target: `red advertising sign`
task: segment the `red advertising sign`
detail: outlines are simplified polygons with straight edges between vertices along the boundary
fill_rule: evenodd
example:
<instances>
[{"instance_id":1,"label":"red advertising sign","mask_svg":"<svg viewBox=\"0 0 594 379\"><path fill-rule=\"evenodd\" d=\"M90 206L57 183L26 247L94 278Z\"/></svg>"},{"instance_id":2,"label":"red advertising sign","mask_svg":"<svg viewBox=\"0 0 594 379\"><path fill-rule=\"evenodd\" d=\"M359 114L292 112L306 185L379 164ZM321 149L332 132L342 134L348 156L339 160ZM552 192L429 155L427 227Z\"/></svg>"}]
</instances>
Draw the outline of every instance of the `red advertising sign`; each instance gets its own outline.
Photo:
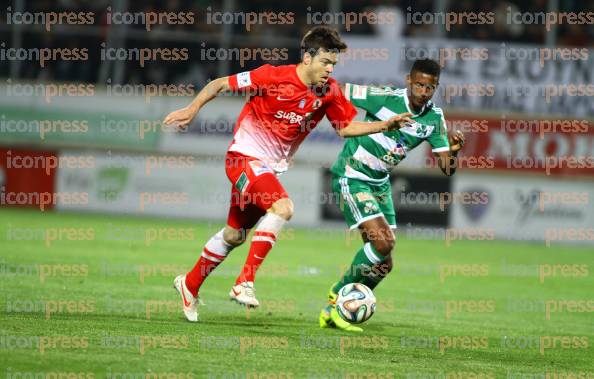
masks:
<instances>
[{"instance_id":1,"label":"red advertising sign","mask_svg":"<svg viewBox=\"0 0 594 379\"><path fill-rule=\"evenodd\" d=\"M34 207L42 210L51 209L55 204L56 197L54 191L54 176L57 166L58 158L56 154L52 152L48 152L13 149L0 149L0 206L23 206Z\"/></svg>"},{"instance_id":2,"label":"red advertising sign","mask_svg":"<svg viewBox=\"0 0 594 379\"><path fill-rule=\"evenodd\" d=\"M450 113L447 117L448 131L457 130L463 131L467 140L459 157L459 166L463 169L521 170L542 173L546 175L594 175L594 124L586 120L572 120L568 119L550 120L529 119L505 117L497 118L481 118Z\"/></svg>"}]
</instances>

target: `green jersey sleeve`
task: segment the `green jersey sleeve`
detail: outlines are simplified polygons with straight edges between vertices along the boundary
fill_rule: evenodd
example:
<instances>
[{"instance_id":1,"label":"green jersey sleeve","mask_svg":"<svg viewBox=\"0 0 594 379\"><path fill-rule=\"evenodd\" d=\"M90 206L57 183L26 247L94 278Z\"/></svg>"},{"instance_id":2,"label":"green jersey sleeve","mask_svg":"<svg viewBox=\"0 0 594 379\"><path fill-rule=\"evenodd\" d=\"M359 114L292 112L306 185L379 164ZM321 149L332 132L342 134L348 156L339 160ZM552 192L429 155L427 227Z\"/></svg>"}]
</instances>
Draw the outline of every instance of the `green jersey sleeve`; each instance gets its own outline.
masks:
<instances>
[{"instance_id":1,"label":"green jersey sleeve","mask_svg":"<svg viewBox=\"0 0 594 379\"><path fill-rule=\"evenodd\" d=\"M361 108L372 114L375 114L383 107L392 91L388 88L384 89L376 87L346 83L345 86L345 96L354 106Z\"/></svg>"},{"instance_id":2,"label":"green jersey sleeve","mask_svg":"<svg viewBox=\"0 0 594 379\"><path fill-rule=\"evenodd\" d=\"M440 108L433 108L438 117L436 124L433 130L427 139L432 148L432 152L436 153L437 152L448 151L450 147L448 139L447 128L443 112Z\"/></svg>"}]
</instances>

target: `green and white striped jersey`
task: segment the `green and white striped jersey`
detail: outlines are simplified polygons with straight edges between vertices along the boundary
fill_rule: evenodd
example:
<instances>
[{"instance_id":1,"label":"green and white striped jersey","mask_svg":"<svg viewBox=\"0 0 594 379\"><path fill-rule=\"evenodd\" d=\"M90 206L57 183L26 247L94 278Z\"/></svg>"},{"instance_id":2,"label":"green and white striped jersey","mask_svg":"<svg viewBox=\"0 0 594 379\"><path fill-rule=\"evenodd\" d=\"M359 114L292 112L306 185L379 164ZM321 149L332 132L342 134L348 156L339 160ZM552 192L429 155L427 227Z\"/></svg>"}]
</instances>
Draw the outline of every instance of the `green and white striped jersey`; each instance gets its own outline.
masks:
<instances>
[{"instance_id":1,"label":"green and white striped jersey","mask_svg":"<svg viewBox=\"0 0 594 379\"><path fill-rule=\"evenodd\" d=\"M395 89L388 87L381 88L361 85L346 84L345 95L355 106L366 110L365 121L371 121L386 120L398 114L411 112L414 123L396 130L351 138L347 138L339 157L330 170L337 175L378 184L388 180L390 170L406 157L408 152L426 140L432 147L433 152L449 151L449 145L447 134L447 127L442 109L434 106L430 101L417 115L410 109L406 89Z\"/></svg>"}]
</instances>

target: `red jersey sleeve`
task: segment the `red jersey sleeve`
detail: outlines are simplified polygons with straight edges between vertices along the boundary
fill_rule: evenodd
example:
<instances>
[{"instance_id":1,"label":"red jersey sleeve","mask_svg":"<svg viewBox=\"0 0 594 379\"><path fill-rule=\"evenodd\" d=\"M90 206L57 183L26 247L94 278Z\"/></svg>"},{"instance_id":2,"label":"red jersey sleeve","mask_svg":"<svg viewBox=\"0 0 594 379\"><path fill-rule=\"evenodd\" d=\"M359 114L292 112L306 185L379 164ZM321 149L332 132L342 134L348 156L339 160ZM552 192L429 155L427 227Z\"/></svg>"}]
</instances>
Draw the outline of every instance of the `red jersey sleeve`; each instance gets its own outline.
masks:
<instances>
[{"instance_id":1,"label":"red jersey sleeve","mask_svg":"<svg viewBox=\"0 0 594 379\"><path fill-rule=\"evenodd\" d=\"M267 64L259 67L251 71L246 71L229 76L229 86L232 91L239 90L243 91L254 90L272 83L272 73L274 66Z\"/></svg>"},{"instance_id":2,"label":"red jersey sleeve","mask_svg":"<svg viewBox=\"0 0 594 379\"><path fill-rule=\"evenodd\" d=\"M335 130L344 128L354 119L357 114L357 110L346 98L342 92L338 84L334 82L332 90L335 94L332 101L327 106L325 111L326 115Z\"/></svg>"}]
</instances>

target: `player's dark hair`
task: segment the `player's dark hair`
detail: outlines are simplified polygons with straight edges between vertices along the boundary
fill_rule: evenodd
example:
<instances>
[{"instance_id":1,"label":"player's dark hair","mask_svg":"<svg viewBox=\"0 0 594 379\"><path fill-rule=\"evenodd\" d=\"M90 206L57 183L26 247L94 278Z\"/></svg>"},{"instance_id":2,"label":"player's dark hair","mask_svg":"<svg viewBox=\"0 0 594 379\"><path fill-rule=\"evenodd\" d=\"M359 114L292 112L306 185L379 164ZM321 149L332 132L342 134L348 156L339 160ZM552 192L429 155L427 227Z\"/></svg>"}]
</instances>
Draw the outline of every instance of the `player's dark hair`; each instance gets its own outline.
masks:
<instances>
[{"instance_id":1,"label":"player's dark hair","mask_svg":"<svg viewBox=\"0 0 594 379\"><path fill-rule=\"evenodd\" d=\"M342 40L337 30L326 26L316 26L308 31L303 37L300 45L301 51L301 58L303 58L304 54L308 52L311 56L315 56L319 51L322 48L327 51L339 53L345 50L348 46Z\"/></svg>"},{"instance_id":2,"label":"player's dark hair","mask_svg":"<svg viewBox=\"0 0 594 379\"><path fill-rule=\"evenodd\" d=\"M440 76L440 66L438 62L434 60L425 58L427 59L417 59L414 63L411 69L411 74L416 71L419 72L438 77Z\"/></svg>"}]
</instances>

